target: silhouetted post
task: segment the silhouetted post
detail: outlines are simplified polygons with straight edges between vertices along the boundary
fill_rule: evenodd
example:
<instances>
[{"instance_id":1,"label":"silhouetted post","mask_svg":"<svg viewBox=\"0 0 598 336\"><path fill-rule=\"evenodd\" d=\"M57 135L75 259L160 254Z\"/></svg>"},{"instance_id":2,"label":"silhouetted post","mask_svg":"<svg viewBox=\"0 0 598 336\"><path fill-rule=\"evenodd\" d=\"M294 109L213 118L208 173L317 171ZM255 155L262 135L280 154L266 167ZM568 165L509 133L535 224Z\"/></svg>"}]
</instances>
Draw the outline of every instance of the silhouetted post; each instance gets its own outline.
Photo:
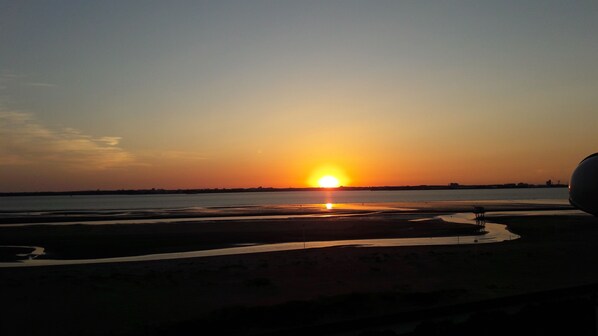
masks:
<instances>
[{"instance_id":1,"label":"silhouetted post","mask_svg":"<svg viewBox=\"0 0 598 336\"><path fill-rule=\"evenodd\" d=\"M473 208L473 212L475 215L476 220L484 220L485 218L485 208L481 206L474 206Z\"/></svg>"}]
</instances>

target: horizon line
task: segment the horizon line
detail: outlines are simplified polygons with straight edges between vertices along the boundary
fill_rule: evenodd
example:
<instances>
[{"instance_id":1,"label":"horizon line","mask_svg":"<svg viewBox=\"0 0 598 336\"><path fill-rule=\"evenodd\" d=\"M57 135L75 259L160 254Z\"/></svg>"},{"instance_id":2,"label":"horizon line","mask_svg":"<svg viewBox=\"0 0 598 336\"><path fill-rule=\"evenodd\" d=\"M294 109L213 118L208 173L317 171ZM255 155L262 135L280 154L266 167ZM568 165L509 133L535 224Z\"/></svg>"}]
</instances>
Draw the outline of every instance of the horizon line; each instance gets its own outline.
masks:
<instances>
[{"instance_id":1,"label":"horizon line","mask_svg":"<svg viewBox=\"0 0 598 336\"><path fill-rule=\"evenodd\" d=\"M55 195L90 195L99 194L103 195L114 194L169 194L186 193L190 194L197 193L221 193L252 192L269 192L292 191L349 191L370 190L374 191L379 190L446 190L471 189L499 189L522 188L559 188L568 187L568 184L557 183L553 184L535 184L519 182L520 183L478 184L464 184L452 183L440 185L433 184L409 185L394 186L390 185L384 186L342 186L329 188L321 187L265 187L261 186L255 187L204 188L179 188L175 189L153 188L125 189L99 189L75 190L53 191L24 191L4 192L0 191L0 196Z\"/></svg>"}]
</instances>

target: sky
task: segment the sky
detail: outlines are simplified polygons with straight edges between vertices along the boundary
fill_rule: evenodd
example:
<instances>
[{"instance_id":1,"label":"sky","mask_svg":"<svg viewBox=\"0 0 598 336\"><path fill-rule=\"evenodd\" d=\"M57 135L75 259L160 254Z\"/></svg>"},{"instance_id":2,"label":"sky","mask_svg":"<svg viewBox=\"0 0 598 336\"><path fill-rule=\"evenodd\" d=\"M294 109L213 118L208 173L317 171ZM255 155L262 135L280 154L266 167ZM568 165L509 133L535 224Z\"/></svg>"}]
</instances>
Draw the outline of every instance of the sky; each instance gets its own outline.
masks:
<instances>
[{"instance_id":1,"label":"sky","mask_svg":"<svg viewBox=\"0 0 598 336\"><path fill-rule=\"evenodd\" d=\"M344 186L447 184L542 183L549 179L566 183L580 159L598 150L598 1L214 1L0 1L0 192L152 188L293 187L314 186L322 175L335 175Z\"/></svg>"}]
</instances>

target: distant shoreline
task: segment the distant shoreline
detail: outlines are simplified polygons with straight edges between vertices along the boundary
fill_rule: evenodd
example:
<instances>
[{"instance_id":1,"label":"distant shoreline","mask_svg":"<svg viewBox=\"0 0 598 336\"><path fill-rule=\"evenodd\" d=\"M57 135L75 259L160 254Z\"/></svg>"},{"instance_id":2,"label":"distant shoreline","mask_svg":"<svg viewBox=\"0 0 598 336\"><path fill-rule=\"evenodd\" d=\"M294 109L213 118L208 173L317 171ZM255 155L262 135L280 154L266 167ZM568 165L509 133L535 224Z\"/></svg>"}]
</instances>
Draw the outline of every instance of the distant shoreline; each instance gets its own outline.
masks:
<instances>
[{"instance_id":1,"label":"distant shoreline","mask_svg":"<svg viewBox=\"0 0 598 336\"><path fill-rule=\"evenodd\" d=\"M508 184L476 185L429 185L407 186L386 186L352 187L324 188L313 187L297 188L282 188L264 187L242 188L211 188L189 189L132 189L110 190L90 190L68 191L51 191L29 192L0 192L0 197L15 196L63 196L86 195L126 195L181 194L198 194L223 193L269 192L308 191L386 191L411 190L460 190L483 189L518 189L541 188L567 188L567 184L540 185L521 183L510 183Z\"/></svg>"}]
</instances>

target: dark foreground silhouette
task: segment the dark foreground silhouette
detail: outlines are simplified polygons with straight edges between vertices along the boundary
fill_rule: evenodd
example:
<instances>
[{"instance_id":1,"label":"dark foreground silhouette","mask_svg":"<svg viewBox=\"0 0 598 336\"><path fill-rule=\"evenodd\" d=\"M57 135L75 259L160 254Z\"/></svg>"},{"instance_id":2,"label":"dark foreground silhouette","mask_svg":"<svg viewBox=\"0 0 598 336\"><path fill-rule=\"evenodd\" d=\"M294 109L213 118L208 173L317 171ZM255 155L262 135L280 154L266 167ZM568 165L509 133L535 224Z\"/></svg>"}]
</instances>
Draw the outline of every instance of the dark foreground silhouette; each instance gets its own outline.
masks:
<instances>
[{"instance_id":1,"label":"dark foreground silhouette","mask_svg":"<svg viewBox=\"0 0 598 336\"><path fill-rule=\"evenodd\" d=\"M0 335L190 335L213 334L251 335L256 334L311 334L345 332L347 326L356 334L410 333L414 335L459 334L493 335L533 330L543 334L590 334L592 321L587 308L593 304L593 284L598 283L598 247L598 219L588 215L493 217L507 224L521 239L504 243L461 246L426 246L395 248L361 248L347 247L180 260L12 269L0 269L0 294L4 304L0 306ZM410 328L400 329L406 317L412 316ZM590 289L576 294L577 288ZM394 330L397 319L400 328Z\"/></svg>"}]
</instances>

